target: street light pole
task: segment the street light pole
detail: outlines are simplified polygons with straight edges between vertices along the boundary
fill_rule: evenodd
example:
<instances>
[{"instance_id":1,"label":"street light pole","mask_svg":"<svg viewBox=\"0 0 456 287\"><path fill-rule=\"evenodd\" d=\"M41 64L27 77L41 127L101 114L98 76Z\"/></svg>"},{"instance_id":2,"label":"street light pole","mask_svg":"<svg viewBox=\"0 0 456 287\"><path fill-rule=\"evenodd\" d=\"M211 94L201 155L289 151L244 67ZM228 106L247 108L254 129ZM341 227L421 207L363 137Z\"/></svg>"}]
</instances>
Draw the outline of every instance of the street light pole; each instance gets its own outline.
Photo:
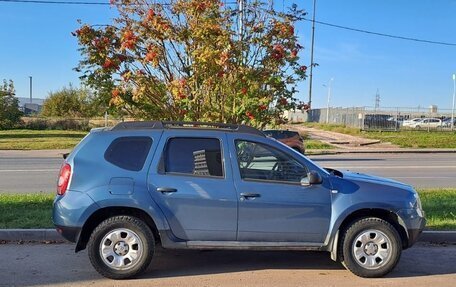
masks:
<instances>
[{"instance_id":1,"label":"street light pole","mask_svg":"<svg viewBox=\"0 0 456 287\"><path fill-rule=\"evenodd\" d=\"M29 81L30 95L30 103L34 102L32 100L32 76L29 76Z\"/></svg>"},{"instance_id":2,"label":"street light pole","mask_svg":"<svg viewBox=\"0 0 456 287\"><path fill-rule=\"evenodd\" d=\"M454 128L454 116L455 106L456 90L456 74L454 74L452 75L453 79L453 99L452 108L451 125L451 130L455 129Z\"/></svg>"},{"instance_id":3,"label":"street light pole","mask_svg":"<svg viewBox=\"0 0 456 287\"><path fill-rule=\"evenodd\" d=\"M332 83L334 79L335 78L331 78L328 84L327 89L328 87L327 102L326 119L326 123L329 123L329 117L330 105L331 91Z\"/></svg>"}]
</instances>

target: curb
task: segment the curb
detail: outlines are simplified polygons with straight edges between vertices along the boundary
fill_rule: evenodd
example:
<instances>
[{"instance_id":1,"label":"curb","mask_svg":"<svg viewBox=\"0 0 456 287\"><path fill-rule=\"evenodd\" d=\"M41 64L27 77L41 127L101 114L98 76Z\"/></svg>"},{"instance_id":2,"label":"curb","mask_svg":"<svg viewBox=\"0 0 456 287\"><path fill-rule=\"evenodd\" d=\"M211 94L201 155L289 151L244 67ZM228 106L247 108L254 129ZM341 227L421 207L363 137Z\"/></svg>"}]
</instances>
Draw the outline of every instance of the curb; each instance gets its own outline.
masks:
<instances>
[{"instance_id":1,"label":"curb","mask_svg":"<svg viewBox=\"0 0 456 287\"><path fill-rule=\"evenodd\" d=\"M418 240L419 241L423 242L438 243L456 243L456 231L423 231Z\"/></svg>"},{"instance_id":2,"label":"curb","mask_svg":"<svg viewBox=\"0 0 456 287\"><path fill-rule=\"evenodd\" d=\"M0 229L0 241L64 241L65 239L54 229Z\"/></svg>"},{"instance_id":3,"label":"curb","mask_svg":"<svg viewBox=\"0 0 456 287\"><path fill-rule=\"evenodd\" d=\"M65 239L54 229L0 229L0 241L65 241ZM439 243L456 243L456 231L423 231L418 240L418 241L422 242Z\"/></svg>"}]
</instances>

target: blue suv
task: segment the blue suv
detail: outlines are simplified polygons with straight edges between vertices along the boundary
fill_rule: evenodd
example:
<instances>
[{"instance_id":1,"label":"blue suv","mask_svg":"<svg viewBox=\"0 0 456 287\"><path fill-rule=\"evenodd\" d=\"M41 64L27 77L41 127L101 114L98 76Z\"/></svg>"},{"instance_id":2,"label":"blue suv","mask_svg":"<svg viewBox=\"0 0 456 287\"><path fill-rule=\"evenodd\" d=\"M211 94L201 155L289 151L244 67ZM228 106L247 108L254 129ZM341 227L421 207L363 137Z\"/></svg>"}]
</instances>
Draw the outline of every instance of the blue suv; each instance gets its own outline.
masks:
<instances>
[{"instance_id":1,"label":"blue suv","mask_svg":"<svg viewBox=\"0 0 456 287\"><path fill-rule=\"evenodd\" d=\"M259 130L243 125L153 121L121 123L112 128L94 129L83 139L65 160L61 168L53 211L53 221L58 232L67 239L76 243L76 252L87 248L91 263L102 276L115 279L130 278L143 272L148 266L158 245L174 249L210 249L313 250L330 252L332 260L337 260L356 275L364 277L377 277L385 275L396 266L402 250L414 245L425 224L424 213L417 193L411 186L395 181L361 174L321 168L306 157L276 140L267 137Z\"/></svg>"}]
</instances>

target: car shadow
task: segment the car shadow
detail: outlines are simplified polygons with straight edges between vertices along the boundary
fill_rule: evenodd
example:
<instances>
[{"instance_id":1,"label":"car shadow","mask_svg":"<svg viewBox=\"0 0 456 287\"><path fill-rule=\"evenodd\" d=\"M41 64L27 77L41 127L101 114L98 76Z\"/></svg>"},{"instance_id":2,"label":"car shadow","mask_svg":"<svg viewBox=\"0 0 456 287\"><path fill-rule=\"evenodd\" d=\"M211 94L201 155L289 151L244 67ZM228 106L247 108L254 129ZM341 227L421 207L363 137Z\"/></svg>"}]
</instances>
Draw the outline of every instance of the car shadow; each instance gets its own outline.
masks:
<instances>
[{"instance_id":1,"label":"car shadow","mask_svg":"<svg viewBox=\"0 0 456 287\"><path fill-rule=\"evenodd\" d=\"M140 278L158 278L215 274L258 270L271 269L290 269L297 270L302 269L311 270L315 269L336 270L342 270L343 266L339 263L332 261L329 257L329 253L317 252L295 251L264 251L226 250L222 251L218 250L164 250L162 249L157 252L147 273Z\"/></svg>"}]
</instances>

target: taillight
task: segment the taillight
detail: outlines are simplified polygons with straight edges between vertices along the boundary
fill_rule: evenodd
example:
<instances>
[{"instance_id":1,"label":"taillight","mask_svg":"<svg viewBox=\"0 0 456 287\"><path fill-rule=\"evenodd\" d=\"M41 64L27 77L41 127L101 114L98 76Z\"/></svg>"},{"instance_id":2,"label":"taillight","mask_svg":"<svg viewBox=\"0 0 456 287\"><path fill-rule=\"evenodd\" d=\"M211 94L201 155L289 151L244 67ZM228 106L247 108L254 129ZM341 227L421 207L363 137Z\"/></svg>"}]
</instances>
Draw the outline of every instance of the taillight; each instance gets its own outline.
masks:
<instances>
[{"instance_id":1,"label":"taillight","mask_svg":"<svg viewBox=\"0 0 456 287\"><path fill-rule=\"evenodd\" d=\"M58 182L57 187L57 194L60 195L64 195L68 187L69 182L71 177L71 166L67 163L65 163L61 168L60 170Z\"/></svg>"}]
</instances>

